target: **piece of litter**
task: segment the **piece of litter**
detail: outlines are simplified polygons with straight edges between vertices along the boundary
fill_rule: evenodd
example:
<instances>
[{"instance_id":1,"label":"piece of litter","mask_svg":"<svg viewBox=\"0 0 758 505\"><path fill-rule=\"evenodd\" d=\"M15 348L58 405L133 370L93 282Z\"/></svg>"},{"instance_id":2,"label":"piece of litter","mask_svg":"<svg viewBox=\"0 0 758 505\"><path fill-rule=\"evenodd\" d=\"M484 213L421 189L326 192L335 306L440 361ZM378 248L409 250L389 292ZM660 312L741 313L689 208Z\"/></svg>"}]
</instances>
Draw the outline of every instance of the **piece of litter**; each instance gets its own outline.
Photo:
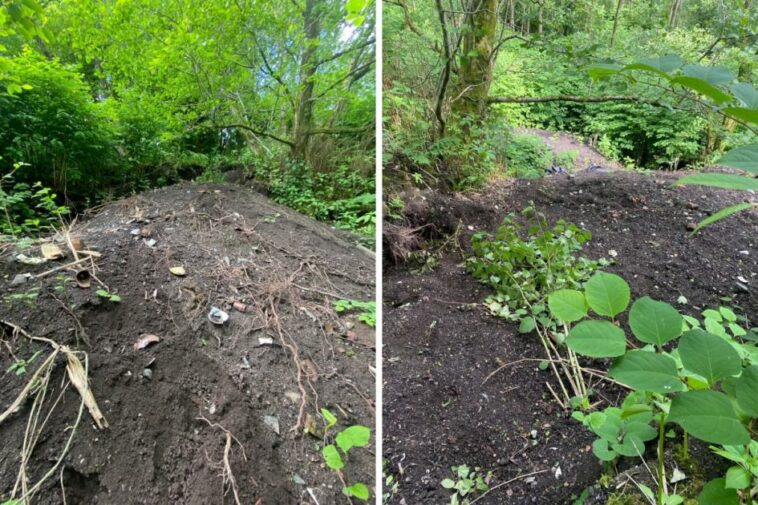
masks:
<instances>
[{"instance_id":1,"label":"piece of litter","mask_svg":"<svg viewBox=\"0 0 758 505\"><path fill-rule=\"evenodd\" d=\"M277 417L275 416L264 416L264 423L268 426L278 435L280 434L280 430L279 421Z\"/></svg>"},{"instance_id":2,"label":"piece of litter","mask_svg":"<svg viewBox=\"0 0 758 505\"><path fill-rule=\"evenodd\" d=\"M678 468L674 468L672 475L670 479L670 483L673 484L677 483L686 479L686 474L679 469Z\"/></svg>"},{"instance_id":3,"label":"piece of litter","mask_svg":"<svg viewBox=\"0 0 758 505\"><path fill-rule=\"evenodd\" d=\"M91 284L91 276L88 270L83 269L76 272L75 278L77 285L81 288L89 288Z\"/></svg>"},{"instance_id":4,"label":"piece of litter","mask_svg":"<svg viewBox=\"0 0 758 505\"><path fill-rule=\"evenodd\" d=\"M273 345L273 338L269 337L259 337L259 345Z\"/></svg>"},{"instance_id":5,"label":"piece of litter","mask_svg":"<svg viewBox=\"0 0 758 505\"><path fill-rule=\"evenodd\" d=\"M144 241L147 246L151 248L152 248L156 245L157 241L154 239L149 239Z\"/></svg>"},{"instance_id":6,"label":"piece of litter","mask_svg":"<svg viewBox=\"0 0 758 505\"><path fill-rule=\"evenodd\" d=\"M554 475L556 479L559 479L563 474L562 470L561 470L560 466L556 466L554 469Z\"/></svg>"},{"instance_id":7,"label":"piece of litter","mask_svg":"<svg viewBox=\"0 0 758 505\"><path fill-rule=\"evenodd\" d=\"M737 276L737 280L741 282L746 284L748 283L747 279L743 276Z\"/></svg>"},{"instance_id":8,"label":"piece of litter","mask_svg":"<svg viewBox=\"0 0 758 505\"><path fill-rule=\"evenodd\" d=\"M186 273L185 269L181 266L173 266L175 267L170 267L169 269L172 274L176 276L182 277L186 275Z\"/></svg>"},{"instance_id":9,"label":"piece of litter","mask_svg":"<svg viewBox=\"0 0 758 505\"><path fill-rule=\"evenodd\" d=\"M747 250L741 250L740 249L739 254L747 256L749 255L749 251Z\"/></svg>"},{"instance_id":10,"label":"piece of litter","mask_svg":"<svg viewBox=\"0 0 758 505\"><path fill-rule=\"evenodd\" d=\"M47 260L43 257L31 257L24 254L19 254L15 257L17 261L23 264L30 265L39 265L45 263Z\"/></svg>"},{"instance_id":11,"label":"piece of litter","mask_svg":"<svg viewBox=\"0 0 758 505\"><path fill-rule=\"evenodd\" d=\"M24 273L20 274L17 274L13 279L11 283L14 286L24 284L29 281L32 277L32 275L28 273Z\"/></svg>"},{"instance_id":12,"label":"piece of litter","mask_svg":"<svg viewBox=\"0 0 758 505\"><path fill-rule=\"evenodd\" d=\"M234 309L240 312L246 312L247 308L247 305L243 303L238 301L234 301L232 305Z\"/></svg>"},{"instance_id":13,"label":"piece of litter","mask_svg":"<svg viewBox=\"0 0 758 505\"><path fill-rule=\"evenodd\" d=\"M141 231L139 228L135 228L130 231L130 234L134 236L138 236L141 235Z\"/></svg>"},{"instance_id":14,"label":"piece of litter","mask_svg":"<svg viewBox=\"0 0 758 505\"><path fill-rule=\"evenodd\" d=\"M300 398L301 398L300 394L294 391L287 391L284 393L285 397L291 401L296 404L300 402Z\"/></svg>"},{"instance_id":15,"label":"piece of litter","mask_svg":"<svg viewBox=\"0 0 758 505\"><path fill-rule=\"evenodd\" d=\"M680 304L685 304L685 306L688 302L688 299L684 296L682 295L678 297L677 302Z\"/></svg>"},{"instance_id":16,"label":"piece of litter","mask_svg":"<svg viewBox=\"0 0 758 505\"><path fill-rule=\"evenodd\" d=\"M615 250L612 249L608 251L609 256L616 258L618 256L618 252Z\"/></svg>"},{"instance_id":17,"label":"piece of litter","mask_svg":"<svg viewBox=\"0 0 758 505\"><path fill-rule=\"evenodd\" d=\"M247 357L243 356L242 358L243 364L239 366L241 366L241 368L246 369L250 369L251 367L251 366Z\"/></svg>"},{"instance_id":18,"label":"piece of litter","mask_svg":"<svg viewBox=\"0 0 758 505\"><path fill-rule=\"evenodd\" d=\"M144 378L145 379L149 381L152 380L153 376L153 373L151 369L147 368L144 368L142 374Z\"/></svg>"},{"instance_id":19,"label":"piece of litter","mask_svg":"<svg viewBox=\"0 0 758 505\"><path fill-rule=\"evenodd\" d=\"M55 260L64 257L63 251L56 245L52 243L43 243L40 247L43 257L49 260Z\"/></svg>"},{"instance_id":20,"label":"piece of litter","mask_svg":"<svg viewBox=\"0 0 758 505\"><path fill-rule=\"evenodd\" d=\"M140 337L134 344L134 349L137 350L143 349L154 343L160 342L160 337L151 334L147 334Z\"/></svg>"},{"instance_id":21,"label":"piece of litter","mask_svg":"<svg viewBox=\"0 0 758 505\"><path fill-rule=\"evenodd\" d=\"M208 315L209 321L217 325L223 325L229 318L228 314L222 310L216 307L212 307Z\"/></svg>"},{"instance_id":22,"label":"piece of litter","mask_svg":"<svg viewBox=\"0 0 758 505\"><path fill-rule=\"evenodd\" d=\"M297 485L303 486L307 483L303 480L303 478L297 474L293 474L293 482Z\"/></svg>"}]
</instances>

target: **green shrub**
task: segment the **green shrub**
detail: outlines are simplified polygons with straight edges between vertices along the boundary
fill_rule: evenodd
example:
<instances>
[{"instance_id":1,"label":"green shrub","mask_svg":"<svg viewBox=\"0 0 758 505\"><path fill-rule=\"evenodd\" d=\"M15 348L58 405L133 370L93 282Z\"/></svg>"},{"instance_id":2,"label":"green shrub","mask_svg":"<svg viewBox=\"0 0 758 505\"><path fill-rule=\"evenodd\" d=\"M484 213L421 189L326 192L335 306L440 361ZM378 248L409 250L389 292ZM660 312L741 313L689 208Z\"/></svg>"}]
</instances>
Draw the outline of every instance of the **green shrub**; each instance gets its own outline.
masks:
<instances>
[{"instance_id":1,"label":"green shrub","mask_svg":"<svg viewBox=\"0 0 758 505\"><path fill-rule=\"evenodd\" d=\"M555 154L554 164L560 167L564 168L569 171L574 169L579 152L578 150L570 150Z\"/></svg>"},{"instance_id":2,"label":"green shrub","mask_svg":"<svg viewBox=\"0 0 758 505\"><path fill-rule=\"evenodd\" d=\"M536 135L528 134L517 134L508 142L505 153L507 161L507 173L512 176L519 178L538 178L544 175L545 169L549 168L552 162L553 158L552 152L542 138Z\"/></svg>"}]
</instances>

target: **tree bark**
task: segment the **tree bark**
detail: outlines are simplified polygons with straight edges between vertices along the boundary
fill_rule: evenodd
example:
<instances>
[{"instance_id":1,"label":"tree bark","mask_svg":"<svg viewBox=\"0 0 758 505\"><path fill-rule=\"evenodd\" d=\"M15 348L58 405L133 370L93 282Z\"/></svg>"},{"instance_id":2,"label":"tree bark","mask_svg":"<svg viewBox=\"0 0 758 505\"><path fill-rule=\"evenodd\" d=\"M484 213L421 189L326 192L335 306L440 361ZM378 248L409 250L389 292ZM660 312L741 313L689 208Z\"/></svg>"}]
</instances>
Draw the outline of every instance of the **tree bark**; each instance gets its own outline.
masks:
<instances>
[{"instance_id":1,"label":"tree bark","mask_svg":"<svg viewBox=\"0 0 758 505\"><path fill-rule=\"evenodd\" d=\"M465 21L467 25L463 40L458 89L456 95L457 99L453 104L453 110L459 118L466 120L466 125L480 123L486 114L488 94L492 79L492 68L494 64L491 54L495 47L497 34L497 0L471 0L467 9L470 13Z\"/></svg>"},{"instance_id":2,"label":"tree bark","mask_svg":"<svg viewBox=\"0 0 758 505\"><path fill-rule=\"evenodd\" d=\"M616 38L618 27L619 20L621 11L622 11L624 0L618 0L615 14L610 43L611 48L614 46Z\"/></svg>"},{"instance_id":3,"label":"tree bark","mask_svg":"<svg viewBox=\"0 0 758 505\"><path fill-rule=\"evenodd\" d=\"M316 67L316 53L319 41L320 27L320 19L316 8L317 0L306 0L303 16L304 38L304 48L300 60L300 71L299 80L301 88L298 100L293 130L292 154L297 159L306 160L310 135L308 133L311 129L313 113L314 78Z\"/></svg>"}]
</instances>

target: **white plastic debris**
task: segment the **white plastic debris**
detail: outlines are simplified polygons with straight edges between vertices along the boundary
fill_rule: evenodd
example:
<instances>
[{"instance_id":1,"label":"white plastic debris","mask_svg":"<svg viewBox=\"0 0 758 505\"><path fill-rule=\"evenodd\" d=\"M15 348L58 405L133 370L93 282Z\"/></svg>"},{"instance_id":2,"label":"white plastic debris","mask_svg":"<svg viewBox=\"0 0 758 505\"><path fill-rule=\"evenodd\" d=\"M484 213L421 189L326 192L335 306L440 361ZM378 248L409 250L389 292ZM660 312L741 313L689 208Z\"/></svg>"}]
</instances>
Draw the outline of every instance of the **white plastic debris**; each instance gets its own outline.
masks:
<instances>
[{"instance_id":1,"label":"white plastic debris","mask_svg":"<svg viewBox=\"0 0 758 505\"><path fill-rule=\"evenodd\" d=\"M209 321L217 325L223 325L229 318L228 314L222 310L216 307L212 307L208 315Z\"/></svg>"}]
</instances>

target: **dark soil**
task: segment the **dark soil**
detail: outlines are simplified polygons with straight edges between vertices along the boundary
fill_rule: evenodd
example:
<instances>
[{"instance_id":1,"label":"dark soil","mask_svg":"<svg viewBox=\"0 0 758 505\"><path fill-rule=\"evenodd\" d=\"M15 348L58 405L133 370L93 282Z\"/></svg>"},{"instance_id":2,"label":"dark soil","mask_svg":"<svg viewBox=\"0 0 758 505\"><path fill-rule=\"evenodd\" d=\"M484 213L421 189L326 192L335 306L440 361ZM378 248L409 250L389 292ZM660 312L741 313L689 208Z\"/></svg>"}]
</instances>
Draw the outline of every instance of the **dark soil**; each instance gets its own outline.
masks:
<instances>
[{"instance_id":1,"label":"dark soil","mask_svg":"<svg viewBox=\"0 0 758 505\"><path fill-rule=\"evenodd\" d=\"M598 479L603 469L590 450L593 435L561 410L545 386L553 377L524 358L541 358L544 354L535 335L518 335L517 326L490 315L481 303L491 291L466 273L462 257L475 230L494 231L506 213L519 211L533 202L553 222L561 218L588 228L594 236L582 253L591 258L608 257L616 251L616 263L607 269L621 275L630 283L634 297L646 295L678 305L683 312L695 315L704 308L721 304L720 297L733 297L731 303L750 316L758 314L758 215L754 212L740 214L710 227L691 238L686 224L697 222L720 208L755 195L694 187L672 187L678 174L611 173L580 172L573 176L559 175L536 181L518 181L493 187L479 194L418 193L407 206L407 227L426 226L420 231L427 240L458 232L457 240L450 239L438 267L428 274L416 275L412 264L394 265L385 257L384 292L384 457L390 462L385 471L399 477L399 490L390 502L409 505L448 503L450 495L440 485L441 480L452 475L450 467L462 464L494 471L494 485L537 471L534 480L520 478L489 493L478 504L567 504ZM616 403L621 391L597 385L602 401ZM737 288L738 276L747 280L748 294ZM514 363L485 381L501 363ZM680 294L688 298L688 305L676 304ZM430 249L438 246L442 240L426 242ZM607 368L608 362L594 362L595 367Z\"/></svg>"},{"instance_id":2,"label":"dark soil","mask_svg":"<svg viewBox=\"0 0 758 505\"><path fill-rule=\"evenodd\" d=\"M374 427L374 332L351 315L338 316L331 307L336 298L374 300L374 259L326 227L239 186L182 184L112 203L71 231L103 256L96 260L95 277L122 298L117 304L97 296L98 283L85 290L69 282L73 274L68 269L21 286L10 286L16 273L38 273L71 260L72 256L35 267L15 262L16 247L7 245L2 253L3 268L1 317L32 334L74 346L87 335L91 389L110 427L99 431L85 411L62 467L44 484L34 504L63 504L62 488L69 504L234 504L232 493L221 477L227 429L234 437L229 458L242 504L314 503L308 488L321 504L345 502L339 477L324 467L320 453L323 441L306 434L298 424L302 395L306 395L302 413L324 426L318 410L325 406L338 416L340 428L356 423ZM81 403L75 389L68 388L48 421L26 469L32 485L54 465ZM9 497L17 478L23 437L32 401L28 402L0 426L0 501ZM3 327L6 345L0 346L0 366L5 371L13 362L10 353L26 359L38 349L49 350ZM354 449L345 472L349 484L361 481L373 486L374 450ZM10 405L43 358L38 358L25 375L6 374L0 382L0 411ZM66 363L58 361L43 410L44 417L60 393ZM206 317L212 305L225 310L231 318L222 326L214 326ZM162 341L137 351L132 344L143 334L156 334ZM7 297L39 287L39 296L27 304ZM182 264L187 276L177 277L168 270ZM266 415L278 418L279 434L267 423ZM246 304L244 313L232 308L233 301ZM36 246L25 254L40 255Z\"/></svg>"}]
</instances>

